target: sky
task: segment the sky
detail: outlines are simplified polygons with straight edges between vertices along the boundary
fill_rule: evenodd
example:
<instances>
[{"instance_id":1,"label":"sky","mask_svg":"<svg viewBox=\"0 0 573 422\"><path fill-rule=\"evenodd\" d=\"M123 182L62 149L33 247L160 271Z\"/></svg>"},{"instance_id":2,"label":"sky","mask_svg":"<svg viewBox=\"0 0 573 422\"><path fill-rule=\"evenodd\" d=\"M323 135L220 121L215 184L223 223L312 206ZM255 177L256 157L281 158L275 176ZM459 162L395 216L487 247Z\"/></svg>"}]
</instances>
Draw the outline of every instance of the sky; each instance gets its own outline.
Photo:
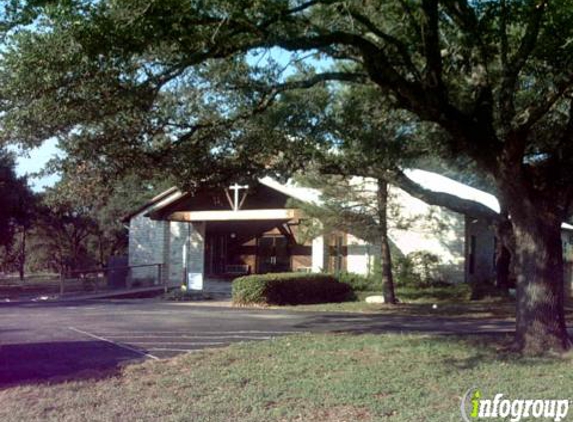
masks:
<instances>
[{"instance_id":1,"label":"sky","mask_svg":"<svg viewBox=\"0 0 573 422\"><path fill-rule=\"evenodd\" d=\"M53 158L59 151L56 145L57 142L54 138L47 141L40 147L29 151L23 155L18 152L16 171L19 176L27 175L31 175L30 180L30 184L34 191L41 191L47 186L51 186L59 180L59 175L52 175L44 177L33 177L32 174L41 171L49 159Z\"/></svg>"}]
</instances>

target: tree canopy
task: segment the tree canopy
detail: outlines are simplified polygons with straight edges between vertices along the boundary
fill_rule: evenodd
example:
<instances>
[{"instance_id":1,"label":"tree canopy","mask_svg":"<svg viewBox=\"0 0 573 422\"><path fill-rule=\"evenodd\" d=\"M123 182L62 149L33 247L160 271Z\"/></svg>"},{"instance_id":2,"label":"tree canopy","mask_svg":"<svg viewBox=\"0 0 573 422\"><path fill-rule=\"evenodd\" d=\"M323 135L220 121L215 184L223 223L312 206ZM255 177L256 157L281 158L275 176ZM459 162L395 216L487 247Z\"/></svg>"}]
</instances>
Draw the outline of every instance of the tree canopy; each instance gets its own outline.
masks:
<instances>
[{"instance_id":1,"label":"tree canopy","mask_svg":"<svg viewBox=\"0 0 573 422\"><path fill-rule=\"evenodd\" d=\"M15 160L13 154L4 149L0 149L0 196L2 199L2 206L0 206L0 253L0 267L16 266L19 259L19 250L16 246L18 233L28 228L34 215L35 200L32 192L25 177L17 177L15 169Z\"/></svg>"}]
</instances>

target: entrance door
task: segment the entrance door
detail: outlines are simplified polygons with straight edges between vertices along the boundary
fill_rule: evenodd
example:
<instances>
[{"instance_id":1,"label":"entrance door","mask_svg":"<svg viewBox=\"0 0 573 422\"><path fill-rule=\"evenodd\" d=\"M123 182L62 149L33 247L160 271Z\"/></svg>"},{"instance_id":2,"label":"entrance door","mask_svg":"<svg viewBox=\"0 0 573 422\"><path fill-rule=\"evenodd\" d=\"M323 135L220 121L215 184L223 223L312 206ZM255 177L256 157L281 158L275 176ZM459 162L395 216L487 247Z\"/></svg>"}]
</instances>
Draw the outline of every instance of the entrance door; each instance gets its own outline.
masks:
<instances>
[{"instance_id":1,"label":"entrance door","mask_svg":"<svg viewBox=\"0 0 573 422\"><path fill-rule=\"evenodd\" d=\"M274 237L263 237L259 238L258 249L258 273L281 272L286 272L290 271L290 256L288 248L288 239L283 236L278 236Z\"/></svg>"},{"instance_id":2,"label":"entrance door","mask_svg":"<svg viewBox=\"0 0 573 422\"><path fill-rule=\"evenodd\" d=\"M227 255L227 236L223 234L211 234L207 236L206 260L207 268L207 274L212 275L216 275L223 274L225 271Z\"/></svg>"}]
</instances>

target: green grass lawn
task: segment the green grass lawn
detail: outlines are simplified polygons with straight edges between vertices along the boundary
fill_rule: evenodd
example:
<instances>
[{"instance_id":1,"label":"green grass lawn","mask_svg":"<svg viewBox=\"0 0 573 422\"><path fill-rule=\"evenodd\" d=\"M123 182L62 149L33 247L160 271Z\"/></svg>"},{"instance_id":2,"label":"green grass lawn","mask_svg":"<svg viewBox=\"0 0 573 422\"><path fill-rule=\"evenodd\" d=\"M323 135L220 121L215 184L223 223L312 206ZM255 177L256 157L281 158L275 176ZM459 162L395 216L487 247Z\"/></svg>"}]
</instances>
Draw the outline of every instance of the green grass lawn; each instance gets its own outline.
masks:
<instances>
[{"instance_id":1,"label":"green grass lawn","mask_svg":"<svg viewBox=\"0 0 573 422\"><path fill-rule=\"evenodd\" d=\"M510 319L515 317L515 304L510 302L494 301L460 302L446 302L436 303L436 308L432 302L424 303L402 303L395 305L379 304L381 305L369 304L362 301L353 301L355 302L334 303L280 307L280 309L286 309L298 311L319 312L351 312L387 315L434 316L450 317L455 318L487 318ZM568 306L567 313L569 316L573 316L573 309Z\"/></svg>"},{"instance_id":2,"label":"green grass lawn","mask_svg":"<svg viewBox=\"0 0 573 422\"><path fill-rule=\"evenodd\" d=\"M492 317L501 318L513 318L515 314L515 305L513 300L494 297L476 301L470 301L470 290L468 285L463 284L455 286L423 288L401 287L396 288L396 295L400 301L398 305L378 304L368 304L364 300L367 296L383 294L379 291L357 292L355 301L309 305L304 305L280 307L301 311L348 312L356 312L401 315L428 316L440 316L474 318Z\"/></svg>"},{"instance_id":3,"label":"green grass lawn","mask_svg":"<svg viewBox=\"0 0 573 422\"><path fill-rule=\"evenodd\" d=\"M462 284L456 286L423 288L401 287L396 288L396 294L400 301L398 305L378 304L368 304L364 300L367 296L383 294L379 291L357 292L355 301L322 304L272 307L279 309L286 309L298 311L321 312L347 312L370 313L385 315L437 316L456 318L482 318L515 319L515 303L513 299L497 297L488 297L475 301L470 300L470 290L468 285ZM567 320L573 320L573 301L570 300L565 307Z\"/></svg>"},{"instance_id":4,"label":"green grass lawn","mask_svg":"<svg viewBox=\"0 0 573 422\"><path fill-rule=\"evenodd\" d=\"M499 392L511 398L570 398L573 394L573 374L570 357L554 358L521 358L497 350L504 340L499 338L434 338L417 335L299 335L267 341L236 344L227 348L185 355L166 361L152 361L124 368L121 375L99 380L80 380L64 383L23 386L0 391L0 421L209 421L213 422L240 421L318 421L322 422L345 421L460 421L460 399L469 388L477 385L488 398Z\"/></svg>"}]
</instances>

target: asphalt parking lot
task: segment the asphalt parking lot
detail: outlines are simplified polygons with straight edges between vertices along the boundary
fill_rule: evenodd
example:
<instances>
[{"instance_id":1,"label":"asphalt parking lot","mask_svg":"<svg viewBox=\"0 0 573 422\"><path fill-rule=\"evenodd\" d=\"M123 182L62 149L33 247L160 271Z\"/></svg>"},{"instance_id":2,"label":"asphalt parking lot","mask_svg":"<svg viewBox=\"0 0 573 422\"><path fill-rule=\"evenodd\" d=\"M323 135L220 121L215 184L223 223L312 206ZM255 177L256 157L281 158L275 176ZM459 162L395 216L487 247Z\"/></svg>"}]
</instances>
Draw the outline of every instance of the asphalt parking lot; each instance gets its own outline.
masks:
<instances>
[{"instance_id":1,"label":"asphalt parking lot","mask_svg":"<svg viewBox=\"0 0 573 422\"><path fill-rule=\"evenodd\" d=\"M439 334L509 332L513 331L513 323L506 321L492 321L358 314L314 313L277 310L226 308L138 299L86 301L74 303L37 303L0 305L0 387L31 382L51 382L76 378L108 376L118 372L123 365L147 359L155 360L169 358L182 353L195 352L206 348L223 347L235 342L268 340L274 337L304 332L346 332L361 333L416 332Z\"/></svg>"}]
</instances>

